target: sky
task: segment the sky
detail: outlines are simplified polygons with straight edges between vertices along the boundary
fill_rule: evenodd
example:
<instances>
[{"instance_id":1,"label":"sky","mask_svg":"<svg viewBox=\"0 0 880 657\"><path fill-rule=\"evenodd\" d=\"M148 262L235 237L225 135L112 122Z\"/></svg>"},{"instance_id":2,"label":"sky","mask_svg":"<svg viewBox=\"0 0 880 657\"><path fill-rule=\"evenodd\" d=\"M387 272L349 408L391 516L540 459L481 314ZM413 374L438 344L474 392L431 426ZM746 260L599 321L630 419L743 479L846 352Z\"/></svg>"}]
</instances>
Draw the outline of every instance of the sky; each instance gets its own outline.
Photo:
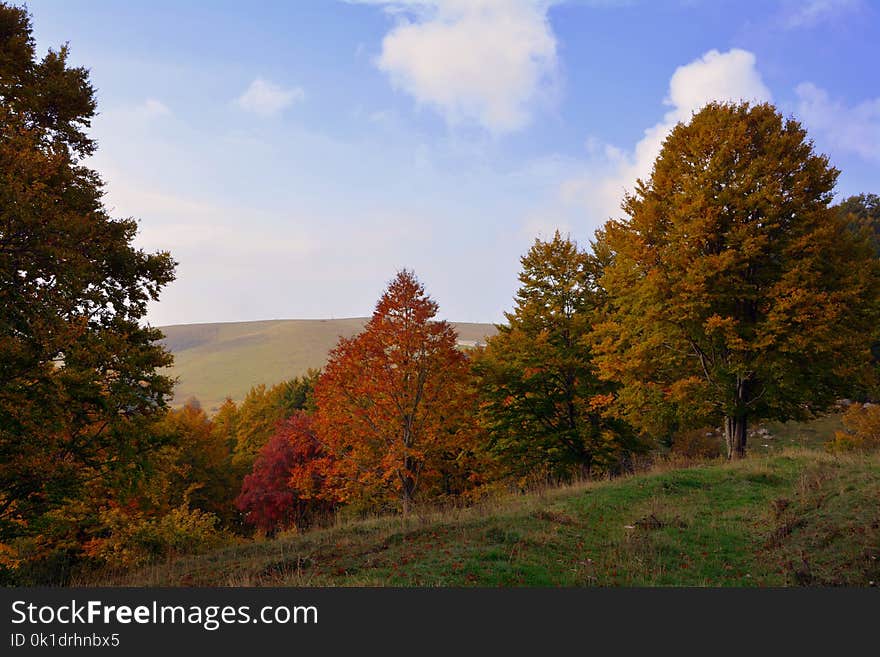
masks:
<instances>
[{"instance_id":1,"label":"sky","mask_svg":"<svg viewBox=\"0 0 880 657\"><path fill-rule=\"evenodd\" d=\"M521 258L536 237L549 238L557 228L585 247L604 221L621 215L620 202L638 177L647 177L667 131L711 100L769 101L804 124L816 146L840 171L838 197L880 189L880 0L299 0L292 2L29 0L39 51L69 42L72 63L89 68L97 93L99 114L91 129L100 146L90 163L106 180L106 204L113 216L139 219L138 248L170 251L177 262L177 278L149 309L152 325L292 318L368 316L386 284L400 268L413 269L440 306L439 316L456 321L499 322L512 306Z\"/></svg>"}]
</instances>

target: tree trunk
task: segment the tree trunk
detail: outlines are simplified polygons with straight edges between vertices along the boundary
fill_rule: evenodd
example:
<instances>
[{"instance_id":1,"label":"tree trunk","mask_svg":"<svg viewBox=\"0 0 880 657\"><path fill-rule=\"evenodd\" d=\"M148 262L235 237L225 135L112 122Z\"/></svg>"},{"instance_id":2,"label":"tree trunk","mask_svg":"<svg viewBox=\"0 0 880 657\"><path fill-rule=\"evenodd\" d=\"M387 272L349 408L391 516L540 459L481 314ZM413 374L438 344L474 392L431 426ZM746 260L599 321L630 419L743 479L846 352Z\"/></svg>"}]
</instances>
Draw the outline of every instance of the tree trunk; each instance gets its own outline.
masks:
<instances>
[{"instance_id":1,"label":"tree trunk","mask_svg":"<svg viewBox=\"0 0 880 657\"><path fill-rule=\"evenodd\" d=\"M750 382L749 377L743 377L738 375L736 380L735 397L735 403L731 414L724 417L724 430L728 453L728 460L745 458L746 452L748 410Z\"/></svg>"},{"instance_id":2,"label":"tree trunk","mask_svg":"<svg viewBox=\"0 0 880 657\"><path fill-rule=\"evenodd\" d=\"M404 472L400 474L401 484L401 494L402 510L404 515L408 515L412 507L416 482L412 474L414 464L410 456L404 457Z\"/></svg>"},{"instance_id":3,"label":"tree trunk","mask_svg":"<svg viewBox=\"0 0 880 657\"><path fill-rule=\"evenodd\" d=\"M746 452L747 430L747 418L744 414L739 416L729 416L724 418L724 431L728 454L728 459L739 459L745 457Z\"/></svg>"},{"instance_id":4,"label":"tree trunk","mask_svg":"<svg viewBox=\"0 0 880 657\"><path fill-rule=\"evenodd\" d=\"M579 465L580 475L580 479L584 481L588 481L592 478L590 477L591 471L591 465L587 462L581 462Z\"/></svg>"}]
</instances>

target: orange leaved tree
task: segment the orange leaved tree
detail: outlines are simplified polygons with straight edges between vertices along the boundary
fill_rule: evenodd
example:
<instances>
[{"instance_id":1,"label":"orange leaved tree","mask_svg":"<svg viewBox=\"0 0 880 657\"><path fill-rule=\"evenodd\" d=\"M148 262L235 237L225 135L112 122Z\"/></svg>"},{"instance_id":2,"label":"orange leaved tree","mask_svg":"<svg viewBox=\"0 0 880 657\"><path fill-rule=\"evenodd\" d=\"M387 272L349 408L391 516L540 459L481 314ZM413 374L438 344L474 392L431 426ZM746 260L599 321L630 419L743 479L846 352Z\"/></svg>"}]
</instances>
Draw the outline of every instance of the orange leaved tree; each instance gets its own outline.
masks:
<instances>
[{"instance_id":1,"label":"orange leaved tree","mask_svg":"<svg viewBox=\"0 0 880 657\"><path fill-rule=\"evenodd\" d=\"M880 292L880 264L867 235L848 230L849 219L830 206L838 173L824 156L815 153L805 130L796 120L785 118L771 105L711 103L694 115L688 124L677 124L665 141L648 180L639 182L622 206L628 217L608 222L599 235L599 244L610 257L600 282L607 295L605 321L595 326L596 358L601 378L619 383L618 408L624 418L647 433L666 423L679 431L708 425L723 427L729 458L744 457L749 423L760 419L803 420L828 411L838 399L875 386L870 344L877 330Z\"/></svg>"},{"instance_id":2,"label":"orange leaved tree","mask_svg":"<svg viewBox=\"0 0 880 657\"><path fill-rule=\"evenodd\" d=\"M325 370L315 388L317 434L328 451L335 456L339 489L346 500L369 500L373 505L397 498L406 514L419 493L440 481L449 464L467 449L471 433L474 399L468 385L469 370L466 355L457 349L457 333L447 322L434 320L438 307L412 272L400 271L383 294L363 332L350 339L342 338L331 354Z\"/></svg>"}]
</instances>

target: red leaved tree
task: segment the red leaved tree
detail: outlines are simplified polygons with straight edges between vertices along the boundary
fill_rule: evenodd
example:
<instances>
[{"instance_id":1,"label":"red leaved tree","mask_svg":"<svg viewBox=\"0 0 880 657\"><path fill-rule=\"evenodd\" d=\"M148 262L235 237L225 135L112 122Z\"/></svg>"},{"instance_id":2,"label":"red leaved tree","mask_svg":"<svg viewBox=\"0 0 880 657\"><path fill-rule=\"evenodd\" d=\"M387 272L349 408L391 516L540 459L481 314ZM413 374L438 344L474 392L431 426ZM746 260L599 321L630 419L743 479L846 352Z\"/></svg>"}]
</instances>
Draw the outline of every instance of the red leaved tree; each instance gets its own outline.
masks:
<instances>
[{"instance_id":1,"label":"red leaved tree","mask_svg":"<svg viewBox=\"0 0 880 657\"><path fill-rule=\"evenodd\" d=\"M380 299L364 331L351 339L342 339L331 353L326 369L316 385L316 432L328 451L336 456L336 472L341 494L346 499L382 503L397 498L406 514L420 491L440 488L451 463L468 452L473 434L474 399L468 385L469 370L466 356L457 347L457 333L448 322L434 320L438 307L412 272L400 271Z\"/></svg>"},{"instance_id":2,"label":"red leaved tree","mask_svg":"<svg viewBox=\"0 0 880 657\"><path fill-rule=\"evenodd\" d=\"M251 474L245 477L241 492L236 501L236 507L245 513L245 521L268 534L274 534L277 530L293 526L300 528L308 527L320 515L331 512L336 507L336 499L325 485L327 472L332 466L332 458L323 452L312 428L312 416L300 411L278 423L276 430L258 454Z\"/></svg>"}]
</instances>

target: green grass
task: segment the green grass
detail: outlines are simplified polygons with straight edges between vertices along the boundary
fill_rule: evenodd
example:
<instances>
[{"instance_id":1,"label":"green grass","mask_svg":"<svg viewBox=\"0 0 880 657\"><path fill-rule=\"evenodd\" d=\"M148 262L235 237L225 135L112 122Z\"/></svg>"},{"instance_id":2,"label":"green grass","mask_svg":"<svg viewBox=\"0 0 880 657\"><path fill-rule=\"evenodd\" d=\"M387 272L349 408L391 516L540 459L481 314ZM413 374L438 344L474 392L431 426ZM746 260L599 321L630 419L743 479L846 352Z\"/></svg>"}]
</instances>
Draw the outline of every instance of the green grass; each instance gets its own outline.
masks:
<instances>
[{"instance_id":1,"label":"green grass","mask_svg":"<svg viewBox=\"0 0 880 657\"><path fill-rule=\"evenodd\" d=\"M305 373L308 369L324 366L328 352L336 345L340 336L351 337L361 330L366 320L362 318L325 320L278 320L166 326L161 328L165 335L164 341L176 358L170 374L179 378L175 391L175 404L181 404L191 397L197 397L207 411L214 412L227 396L239 402L251 387L258 384L272 385ZM483 340L496 331L492 324L455 323L461 342L468 345Z\"/></svg>"},{"instance_id":2,"label":"green grass","mask_svg":"<svg viewBox=\"0 0 880 657\"><path fill-rule=\"evenodd\" d=\"M713 463L490 500L468 509L365 520L266 541L243 543L204 555L185 558L124 575L95 577L85 584L155 585L479 586L707 586L867 585L880 579L880 456L835 457L819 451L788 450L735 463Z\"/></svg>"}]
</instances>

